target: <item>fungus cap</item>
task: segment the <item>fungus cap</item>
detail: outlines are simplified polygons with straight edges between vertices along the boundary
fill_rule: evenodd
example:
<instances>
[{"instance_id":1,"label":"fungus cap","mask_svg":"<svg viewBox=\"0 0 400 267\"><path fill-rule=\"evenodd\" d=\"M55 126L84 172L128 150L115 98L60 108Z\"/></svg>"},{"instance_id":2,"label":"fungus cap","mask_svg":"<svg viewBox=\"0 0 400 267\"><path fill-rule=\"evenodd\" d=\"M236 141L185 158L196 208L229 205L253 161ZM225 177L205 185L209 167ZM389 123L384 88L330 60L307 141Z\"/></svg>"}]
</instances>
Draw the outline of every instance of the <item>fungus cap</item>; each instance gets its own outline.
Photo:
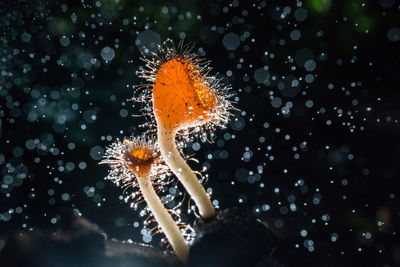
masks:
<instances>
[{"instance_id":1,"label":"fungus cap","mask_svg":"<svg viewBox=\"0 0 400 267\"><path fill-rule=\"evenodd\" d=\"M156 117L166 128L179 130L185 128L200 126L207 123L211 120L215 108L217 99L207 80L201 74L198 67L187 59L178 57L168 61L161 66L157 73L153 89L153 109Z\"/></svg>"},{"instance_id":2,"label":"fungus cap","mask_svg":"<svg viewBox=\"0 0 400 267\"><path fill-rule=\"evenodd\" d=\"M137 176L141 176L144 174L150 173L153 164L157 162L159 158L159 153L155 152L151 147L144 144L136 144L132 142L127 139L123 141L127 148L124 155L127 167L131 169Z\"/></svg>"},{"instance_id":3,"label":"fungus cap","mask_svg":"<svg viewBox=\"0 0 400 267\"><path fill-rule=\"evenodd\" d=\"M168 173L168 168L163 162L162 158L156 145L154 140L149 140L144 136L140 137L132 137L128 139L124 139L122 142L118 140L105 150L106 152L103 160L99 163L104 164L110 164L111 169L107 178L114 181L116 183L128 184L138 176L149 175L150 177L159 179L169 174Z\"/></svg>"},{"instance_id":4,"label":"fungus cap","mask_svg":"<svg viewBox=\"0 0 400 267\"><path fill-rule=\"evenodd\" d=\"M221 80L209 74L211 68L208 61L201 58L195 53L192 52L193 46L183 46L183 40L179 44L177 49L171 40L167 39L159 49L158 53L153 55L151 59L144 58L147 69L138 72L139 76L151 82L137 87L145 91L138 97L133 98L138 102L145 102L147 113L152 116L167 129L176 131L197 128L201 126L210 131L217 127L225 127L231 115L230 110L233 107L229 98L233 95L229 93L230 87L222 85ZM151 121L148 126L153 126Z\"/></svg>"}]
</instances>

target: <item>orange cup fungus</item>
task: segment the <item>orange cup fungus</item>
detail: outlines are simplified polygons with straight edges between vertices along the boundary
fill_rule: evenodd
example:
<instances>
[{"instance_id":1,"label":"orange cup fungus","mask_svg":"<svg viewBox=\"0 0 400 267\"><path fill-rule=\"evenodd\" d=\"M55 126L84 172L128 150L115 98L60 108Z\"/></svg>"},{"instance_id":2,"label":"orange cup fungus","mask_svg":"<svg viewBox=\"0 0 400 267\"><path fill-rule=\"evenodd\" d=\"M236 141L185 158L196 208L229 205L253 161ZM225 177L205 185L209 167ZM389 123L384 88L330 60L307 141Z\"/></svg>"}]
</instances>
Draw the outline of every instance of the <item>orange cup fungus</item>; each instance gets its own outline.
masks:
<instances>
[{"instance_id":1,"label":"orange cup fungus","mask_svg":"<svg viewBox=\"0 0 400 267\"><path fill-rule=\"evenodd\" d=\"M141 101L151 94L152 98L151 106L147 104L147 110L152 111L157 125L157 134L161 153L166 163L178 178L189 193L199 209L200 215L206 218L215 215L215 210L207 194L194 173L183 159L175 145L175 137L178 132L185 140L187 133L193 132L197 134L202 133L202 128L211 131L217 126L225 127L231 115L229 111L232 106L227 93L229 88L222 86L220 82L216 77L208 75L210 69L209 62L199 58L196 54L191 52L193 48L184 49L181 41L177 51L171 40L167 40L161 48L159 53L154 55L153 59L143 59L149 69L139 72L140 76L152 83L144 85L145 91L143 98L136 100Z\"/></svg>"},{"instance_id":2,"label":"orange cup fungus","mask_svg":"<svg viewBox=\"0 0 400 267\"><path fill-rule=\"evenodd\" d=\"M134 99L140 102L147 102L147 110L153 114L158 124L162 124L164 128L174 132L181 130L191 130L200 126L204 126L204 128L211 131L217 126L224 128L232 114L228 111L232 108L228 92L230 88L222 85L218 79L208 73L211 71L210 62L198 57L198 55L192 52L193 47L183 47L183 42L180 43L177 50L172 41L167 39L161 47L158 54L154 54L152 59L143 59L148 69L138 72L139 76L151 82L138 87L145 90L142 97ZM152 99L152 101L147 101L147 99Z\"/></svg>"}]
</instances>

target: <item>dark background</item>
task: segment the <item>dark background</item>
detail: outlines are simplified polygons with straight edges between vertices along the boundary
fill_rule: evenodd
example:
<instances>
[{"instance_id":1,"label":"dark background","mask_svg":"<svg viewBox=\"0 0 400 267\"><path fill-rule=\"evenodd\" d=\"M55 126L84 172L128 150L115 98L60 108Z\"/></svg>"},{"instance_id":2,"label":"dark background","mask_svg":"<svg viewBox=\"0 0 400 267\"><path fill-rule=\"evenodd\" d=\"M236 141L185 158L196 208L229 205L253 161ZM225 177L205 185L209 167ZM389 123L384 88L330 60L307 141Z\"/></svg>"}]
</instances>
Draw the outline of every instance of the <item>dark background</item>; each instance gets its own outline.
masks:
<instances>
[{"instance_id":1,"label":"dark background","mask_svg":"<svg viewBox=\"0 0 400 267\"><path fill-rule=\"evenodd\" d=\"M218 129L211 138L214 143L195 140L196 145L188 144L187 152L200 161L191 165L198 170L207 166L208 187L212 188L214 203L222 209L238 206L251 212L278 236L293 246L307 265L347 265L394 266L400 264L399 221L399 173L400 27L400 2L392 0L368 1L350 0L346 1L316 0L294 1L152 1L104 0L96 1L0 1L0 232L4 234L12 230L57 229L60 208L75 208L105 231L109 238L142 242L143 218L119 198L123 191L104 179L108 167L97 165L105 147L117 138L140 133L146 130L137 126L146 119L131 116L139 113L139 106L127 100L133 96L133 85L145 82L135 74L143 65L144 47L156 52L156 45L168 38L177 42L184 37L186 43L195 42L195 50L203 57L212 60L213 72L231 85L238 110L226 130ZM194 218L183 210L183 219L190 223ZM160 237L155 236L151 244L158 246ZM0 249L6 240L0 239Z\"/></svg>"}]
</instances>

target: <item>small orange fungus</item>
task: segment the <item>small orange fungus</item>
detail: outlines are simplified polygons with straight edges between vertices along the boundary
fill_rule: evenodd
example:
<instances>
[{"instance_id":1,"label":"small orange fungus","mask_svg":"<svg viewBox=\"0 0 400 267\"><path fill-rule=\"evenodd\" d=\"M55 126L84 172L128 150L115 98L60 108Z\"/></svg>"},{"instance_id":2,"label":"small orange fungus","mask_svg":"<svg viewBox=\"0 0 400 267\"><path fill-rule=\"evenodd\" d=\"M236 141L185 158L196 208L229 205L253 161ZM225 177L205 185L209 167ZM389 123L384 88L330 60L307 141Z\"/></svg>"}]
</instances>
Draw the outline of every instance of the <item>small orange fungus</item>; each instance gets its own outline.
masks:
<instances>
[{"instance_id":1,"label":"small orange fungus","mask_svg":"<svg viewBox=\"0 0 400 267\"><path fill-rule=\"evenodd\" d=\"M118 184L123 183L121 184L131 183L136 176L148 175L155 179L159 177L165 177L168 172L168 168L164 165L159 151L153 140L146 140L146 137L142 136L137 138L124 139L123 142L117 140L117 141L107 148L104 158L100 163L103 164L110 164L111 170L107 178L114 181Z\"/></svg>"},{"instance_id":2,"label":"small orange fungus","mask_svg":"<svg viewBox=\"0 0 400 267\"><path fill-rule=\"evenodd\" d=\"M123 142L118 141L106 150L105 159L100 163L111 165L111 170L107 178L112 180L118 184L122 183L125 186L131 186L139 189L130 196L133 198L138 197L143 199L147 204L149 210L154 216L160 231L164 233L175 252L176 256L183 262L187 261L189 249L184 236L187 233L185 225L180 222L180 218L178 214L172 211L175 217L175 221L172 217L170 213L164 206L160 200L154 188L155 184L161 189L165 185L163 181L168 174L166 165L164 165L157 147L153 140L147 140L145 136L138 138L125 139ZM134 203L135 209L138 203Z\"/></svg>"},{"instance_id":3,"label":"small orange fungus","mask_svg":"<svg viewBox=\"0 0 400 267\"><path fill-rule=\"evenodd\" d=\"M124 144L127 146L127 150L125 152L124 159L125 157L127 167L136 175L139 176L150 172L153 164L159 161L159 154L151 150L149 147L136 145L132 145L129 140L124 140Z\"/></svg>"}]
</instances>

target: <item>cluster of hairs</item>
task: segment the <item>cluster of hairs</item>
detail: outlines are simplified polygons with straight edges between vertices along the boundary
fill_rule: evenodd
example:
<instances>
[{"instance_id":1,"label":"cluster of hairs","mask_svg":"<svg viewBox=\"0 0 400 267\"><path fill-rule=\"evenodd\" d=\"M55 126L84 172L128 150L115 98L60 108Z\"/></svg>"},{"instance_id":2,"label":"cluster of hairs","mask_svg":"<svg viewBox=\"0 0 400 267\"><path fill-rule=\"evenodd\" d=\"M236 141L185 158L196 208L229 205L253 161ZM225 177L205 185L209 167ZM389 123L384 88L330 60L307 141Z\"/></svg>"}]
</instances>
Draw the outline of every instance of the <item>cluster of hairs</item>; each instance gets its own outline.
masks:
<instances>
[{"instance_id":1,"label":"cluster of hairs","mask_svg":"<svg viewBox=\"0 0 400 267\"><path fill-rule=\"evenodd\" d=\"M147 122L141 126L146 128L145 133L138 137L132 137L126 138L122 141L118 140L107 148L101 164L108 164L111 168L106 178L123 188L126 195L125 201L130 202L132 208L137 209L142 206L143 202L148 201L142 191L142 186L147 186L147 194L157 195L159 199L163 196L156 205L160 209L165 208L182 235L185 241L179 238L175 243L169 240L178 257L184 262L187 257L188 249L182 247L182 241L190 246L195 236L193 229L181 220L181 200L174 207L166 209L164 206L169 203L165 199L171 199L168 188L172 186L177 190L177 181L174 177L174 173L181 181L181 168L171 168L171 159L166 155L167 151L175 151L175 157L179 158L177 163L184 168L191 181L189 185L184 183L185 188L191 193L197 205L206 202L203 206L209 211L208 216L212 216L215 212L207 194L201 184L204 180L201 174L190 169L185 162L191 158L184 156L183 149L187 143L198 137L206 140L208 133L213 132L216 127L225 128L231 115L232 106L230 88L222 84L221 80L211 75L210 61L201 58L193 51L194 45L184 45L182 40L176 48L171 40L167 39L159 48L158 53L153 53L151 58L142 58L147 68L142 68L137 74L148 82L135 87L133 100L141 104L141 116L147 117ZM164 64L171 61L186 69L189 81L194 83L197 87L193 87L197 101L202 108L207 109L207 120L201 121L193 127L180 128L170 136L168 130L165 136L159 135L157 139L155 134L160 134L160 129L157 125L153 99L153 90L156 85L158 73ZM143 216L147 216L143 224L154 234L165 231L156 220L157 216L149 205L145 206L139 213ZM173 142L172 146L161 145L166 140ZM173 231L176 238L178 231L175 227ZM197 190L187 189L193 185ZM192 206L188 211L195 210ZM199 183L198 176L202 178ZM203 210L199 207L200 214ZM148 187L148 181L152 187ZM154 222L155 226L151 226Z\"/></svg>"}]
</instances>

